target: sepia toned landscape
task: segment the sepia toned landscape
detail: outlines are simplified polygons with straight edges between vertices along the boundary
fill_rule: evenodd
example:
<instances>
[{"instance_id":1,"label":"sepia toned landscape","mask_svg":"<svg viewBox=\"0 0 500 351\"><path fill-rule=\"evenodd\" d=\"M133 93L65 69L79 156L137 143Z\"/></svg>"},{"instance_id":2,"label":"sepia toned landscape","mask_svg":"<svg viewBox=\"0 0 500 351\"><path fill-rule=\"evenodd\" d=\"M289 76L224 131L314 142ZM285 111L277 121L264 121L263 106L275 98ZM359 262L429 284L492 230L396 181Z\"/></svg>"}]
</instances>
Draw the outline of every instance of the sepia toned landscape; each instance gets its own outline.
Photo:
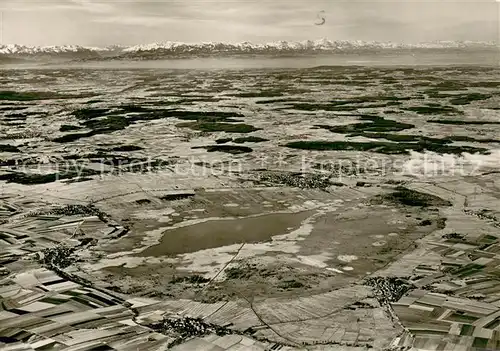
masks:
<instances>
[{"instance_id":1,"label":"sepia toned landscape","mask_svg":"<svg viewBox=\"0 0 500 351\"><path fill-rule=\"evenodd\" d=\"M152 69L21 68L2 70L0 100L0 349L5 350L329 350L472 350L500 348L500 139L500 72L497 66L338 66L298 68L184 70Z\"/></svg>"}]
</instances>

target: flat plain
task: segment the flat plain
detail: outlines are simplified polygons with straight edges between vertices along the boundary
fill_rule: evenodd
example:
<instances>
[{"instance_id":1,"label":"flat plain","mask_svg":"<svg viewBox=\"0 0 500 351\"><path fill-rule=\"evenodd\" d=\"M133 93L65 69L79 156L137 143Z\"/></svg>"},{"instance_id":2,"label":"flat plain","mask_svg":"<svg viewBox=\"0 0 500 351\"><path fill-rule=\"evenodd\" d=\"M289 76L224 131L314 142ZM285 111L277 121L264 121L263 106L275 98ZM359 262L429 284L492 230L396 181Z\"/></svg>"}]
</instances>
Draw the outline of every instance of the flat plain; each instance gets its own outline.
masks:
<instances>
[{"instance_id":1,"label":"flat plain","mask_svg":"<svg viewBox=\"0 0 500 351\"><path fill-rule=\"evenodd\" d=\"M22 69L2 71L0 98L0 348L8 350L135 350L139 349L210 350L391 350L460 350L500 348L500 179L500 70L496 67L459 66L399 67L324 66L299 69L224 69L202 70L114 69Z\"/></svg>"}]
</instances>

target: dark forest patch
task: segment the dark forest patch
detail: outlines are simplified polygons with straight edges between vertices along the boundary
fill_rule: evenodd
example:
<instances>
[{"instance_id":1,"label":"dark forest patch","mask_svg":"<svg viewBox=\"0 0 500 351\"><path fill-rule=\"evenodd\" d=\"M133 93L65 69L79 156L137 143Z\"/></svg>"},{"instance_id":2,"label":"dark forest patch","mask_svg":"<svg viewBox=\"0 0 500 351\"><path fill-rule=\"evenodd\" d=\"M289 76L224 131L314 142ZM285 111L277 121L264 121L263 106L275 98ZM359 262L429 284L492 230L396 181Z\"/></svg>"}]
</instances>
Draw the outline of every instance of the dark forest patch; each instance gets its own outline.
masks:
<instances>
[{"instance_id":1,"label":"dark forest patch","mask_svg":"<svg viewBox=\"0 0 500 351\"><path fill-rule=\"evenodd\" d=\"M66 94L61 94L53 92L33 91L15 92L17 91L0 91L0 100L15 101L29 101L42 100L59 99L63 99L84 98L93 96L93 94L82 94L74 95Z\"/></svg>"},{"instance_id":2,"label":"dark forest patch","mask_svg":"<svg viewBox=\"0 0 500 351\"><path fill-rule=\"evenodd\" d=\"M195 130L206 132L217 132L240 133L251 133L260 129L254 127L254 126L242 123L238 123L234 124L230 123L201 122L186 122L177 124L178 127L185 128L189 128Z\"/></svg>"},{"instance_id":3,"label":"dark forest patch","mask_svg":"<svg viewBox=\"0 0 500 351\"><path fill-rule=\"evenodd\" d=\"M427 143L403 143L381 142L359 142L337 141L296 141L285 144L284 146L290 148L306 150L329 151L366 151L385 154L409 154L409 151L423 152L427 150L442 154L461 154L465 152L472 153L488 153L487 149L464 146L458 146Z\"/></svg>"},{"instance_id":4,"label":"dark forest patch","mask_svg":"<svg viewBox=\"0 0 500 351\"><path fill-rule=\"evenodd\" d=\"M223 152L232 154L236 154L249 153L253 151L254 150L250 148L245 146L235 145L209 145L211 146L193 147L194 148L203 148L207 150L207 152Z\"/></svg>"}]
</instances>

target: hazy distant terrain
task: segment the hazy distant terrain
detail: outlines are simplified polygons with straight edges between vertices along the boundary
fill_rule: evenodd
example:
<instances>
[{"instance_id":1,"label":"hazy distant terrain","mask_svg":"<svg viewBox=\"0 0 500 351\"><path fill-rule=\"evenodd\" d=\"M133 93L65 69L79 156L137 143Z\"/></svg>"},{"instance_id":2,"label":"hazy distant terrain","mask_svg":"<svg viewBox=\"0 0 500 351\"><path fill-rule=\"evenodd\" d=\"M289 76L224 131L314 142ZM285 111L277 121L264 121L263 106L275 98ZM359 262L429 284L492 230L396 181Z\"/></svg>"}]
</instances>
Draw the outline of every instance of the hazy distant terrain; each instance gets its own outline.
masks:
<instances>
[{"instance_id":1,"label":"hazy distant terrain","mask_svg":"<svg viewBox=\"0 0 500 351\"><path fill-rule=\"evenodd\" d=\"M100 52L88 50L81 57L99 60L32 67L4 65L0 79L0 297L0 348L24 345L57 349L160 349L170 345L174 350L361 349L444 349L460 346L495 349L499 347L498 260L500 233L500 70L493 49L487 57L479 52L431 54L420 51L397 54L350 53L342 58L320 57L237 60L215 57L187 60L164 60L168 48L114 49L124 61L103 62ZM5 59L52 54L1 49ZM84 51L66 49L69 58ZM162 60L136 60L158 54Z\"/></svg>"},{"instance_id":2,"label":"hazy distant terrain","mask_svg":"<svg viewBox=\"0 0 500 351\"><path fill-rule=\"evenodd\" d=\"M471 63L482 64L489 58L497 56L494 64L498 63L498 43L492 42L439 42L415 44L400 44L388 42L340 41L323 40L295 42L281 41L264 44L256 44L248 42L236 43L224 43L220 42L198 43L167 42L125 47L121 46L98 47L64 46L33 47L20 45L0 45L0 62L9 61L27 62L34 61L42 62L55 61L110 61L132 60L136 61L151 60L209 58L238 57L308 57L323 56L332 57L346 55L376 55L385 56L403 55L418 56L441 55L474 57L481 60Z\"/></svg>"}]
</instances>

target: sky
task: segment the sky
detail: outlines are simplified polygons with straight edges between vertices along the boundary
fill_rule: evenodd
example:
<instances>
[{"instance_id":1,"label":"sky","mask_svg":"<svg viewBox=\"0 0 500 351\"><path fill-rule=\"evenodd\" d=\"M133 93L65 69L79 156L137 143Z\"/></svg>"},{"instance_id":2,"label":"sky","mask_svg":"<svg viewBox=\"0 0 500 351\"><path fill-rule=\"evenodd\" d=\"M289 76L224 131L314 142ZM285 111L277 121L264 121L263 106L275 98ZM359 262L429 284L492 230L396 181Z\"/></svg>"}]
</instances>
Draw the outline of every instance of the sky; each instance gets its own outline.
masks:
<instances>
[{"instance_id":1,"label":"sky","mask_svg":"<svg viewBox=\"0 0 500 351\"><path fill-rule=\"evenodd\" d=\"M395 0L391 1L375 0L230 0L127 0L0 0L0 44L47 45L84 45L88 46L131 45L170 41L193 42L221 41L226 42L247 41L261 43L279 40L298 41L311 39L386 41L412 43L445 40L500 41L500 2L489 0L452 1L448 0ZM324 11L326 22L323 26L315 25L320 11Z\"/></svg>"}]
</instances>

